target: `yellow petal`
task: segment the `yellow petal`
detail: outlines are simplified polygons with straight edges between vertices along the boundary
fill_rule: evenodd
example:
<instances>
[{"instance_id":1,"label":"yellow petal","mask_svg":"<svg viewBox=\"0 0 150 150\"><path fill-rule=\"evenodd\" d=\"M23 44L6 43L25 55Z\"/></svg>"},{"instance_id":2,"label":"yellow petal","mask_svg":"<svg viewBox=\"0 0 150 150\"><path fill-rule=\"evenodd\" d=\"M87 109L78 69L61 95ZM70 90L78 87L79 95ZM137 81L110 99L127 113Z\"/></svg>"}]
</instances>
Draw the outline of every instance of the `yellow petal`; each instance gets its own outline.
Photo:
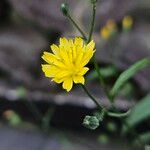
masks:
<instances>
[{"instance_id":1,"label":"yellow petal","mask_svg":"<svg viewBox=\"0 0 150 150\"><path fill-rule=\"evenodd\" d=\"M79 56L77 56L77 52L76 48L78 48L74 46L72 49L72 56L73 62L75 62L77 57Z\"/></svg>"},{"instance_id":2,"label":"yellow petal","mask_svg":"<svg viewBox=\"0 0 150 150\"><path fill-rule=\"evenodd\" d=\"M83 56L83 52L82 51L79 53L77 53L77 59L76 57L75 63L76 67L79 67L82 61Z\"/></svg>"},{"instance_id":3,"label":"yellow petal","mask_svg":"<svg viewBox=\"0 0 150 150\"><path fill-rule=\"evenodd\" d=\"M67 90L68 93L72 88L73 84L73 82L71 78L66 78L68 79L64 80L63 84L63 88Z\"/></svg>"},{"instance_id":4,"label":"yellow petal","mask_svg":"<svg viewBox=\"0 0 150 150\"><path fill-rule=\"evenodd\" d=\"M70 61L69 56L66 50L67 49L61 48L60 49L60 56L62 60L66 65L66 66L70 66L71 63L71 59Z\"/></svg>"},{"instance_id":5,"label":"yellow petal","mask_svg":"<svg viewBox=\"0 0 150 150\"><path fill-rule=\"evenodd\" d=\"M58 55L59 53L59 47L57 45L53 44L50 46L52 51L55 55Z\"/></svg>"},{"instance_id":6,"label":"yellow petal","mask_svg":"<svg viewBox=\"0 0 150 150\"><path fill-rule=\"evenodd\" d=\"M63 78L70 75L70 74L71 73L66 70L59 70L61 71L57 74L55 74L55 77L59 78Z\"/></svg>"},{"instance_id":7,"label":"yellow petal","mask_svg":"<svg viewBox=\"0 0 150 150\"><path fill-rule=\"evenodd\" d=\"M46 77L54 77L58 70L56 70L53 66L44 64L43 66L42 64L42 70L45 74Z\"/></svg>"},{"instance_id":8,"label":"yellow petal","mask_svg":"<svg viewBox=\"0 0 150 150\"><path fill-rule=\"evenodd\" d=\"M79 71L78 75L82 75L86 74L86 72L90 69L86 67L85 67L83 68L82 68L80 72Z\"/></svg>"},{"instance_id":9,"label":"yellow petal","mask_svg":"<svg viewBox=\"0 0 150 150\"><path fill-rule=\"evenodd\" d=\"M65 38L60 38L60 42L59 40L60 44L61 47L62 45L62 47L68 44L68 40Z\"/></svg>"},{"instance_id":10,"label":"yellow petal","mask_svg":"<svg viewBox=\"0 0 150 150\"><path fill-rule=\"evenodd\" d=\"M57 83L62 83L64 80L64 78L54 78L51 80Z\"/></svg>"},{"instance_id":11,"label":"yellow petal","mask_svg":"<svg viewBox=\"0 0 150 150\"><path fill-rule=\"evenodd\" d=\"M95 46L95 44L93 40L91 42L87 44L86 49L89 50L94 50Z\"/></svg>"},{"instance_id":12,"label":"yellow petal","mask_svg":"<svg viewBox=\"0 0 150 150\"><path fill-rule=\"evenodd\" d=\"M42 59L46 61L47 63L52 64L56 61L57 61L57 59L55 55L51 53L47 52L44 52L43 57L42 55Z\"/></svg>"},{"instance_id":13,"label":"yellow petal","mask_svg":"<svg viewBox=\"0 0 150 150\"><path fill-rule=\"evenodd\" d=\"M85 82L85 80L83 76L75 76L74 75L73 80L75 83L79 83L84 84Z\"/></svg>"},{"instance_id":14,"label":"yellow petal","mask_svg":"<svg viewBox=\"0 0 150 150\"><path fill-rule=\"evenodd\" d=\"M82 47L83 45L83 39L79 37L76 37L74 43L77 47L78 46Z\"/></svg>"},{"instance_id":15,"label":"yellow petal","mask_svg":"<svg viewBox=\"0 0 150 150\"><path fill-rule=\"evenodd\" d=\"M73 39L69 39L68 42L69 42L69 46L72 47L74 43L73 44Z\"/></svg>"},{"instance_id":16,"label":"yellow petal","mask_svg":"<svg viewBox=\"0 0 150 150\"><path fill-rule=\"evenodd\" d=\"M88 50L85 52L80 65L83 66L84 66L89 62L93 55L95 51L91 50Z\"/></svg>"}]
</instances>

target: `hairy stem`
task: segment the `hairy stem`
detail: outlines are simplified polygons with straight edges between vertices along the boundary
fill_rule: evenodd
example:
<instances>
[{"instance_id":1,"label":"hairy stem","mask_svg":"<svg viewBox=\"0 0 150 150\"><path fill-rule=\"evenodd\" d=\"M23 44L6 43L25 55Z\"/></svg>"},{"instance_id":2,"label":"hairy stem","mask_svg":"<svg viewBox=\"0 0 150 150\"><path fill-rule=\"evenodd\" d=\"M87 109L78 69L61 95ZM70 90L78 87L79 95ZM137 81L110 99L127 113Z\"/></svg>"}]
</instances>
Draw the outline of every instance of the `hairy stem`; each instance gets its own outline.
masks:
<instances>
[{"instance_id":1,"label":"hairy stem","mask_svg":"<svg viewBox=\"0 0 150 150\"><path fill-rule=\"evenodd\" d=\"M98 108L103 109L104 107L99 103L98 102L93 95L91 95L87 88L85 86L81 84L82 89L84 90L87 95L92 99L90 100L94 100L93 101L97 106Z\"/></svg>"},{"instance_id":2,"label":"hairy stem","mask_svg":"<svg viewBox=\"0 0 150 150\"><path fill-rule=\"evenodd\" d=\"M93 32L95 22L96 8L96 3L93 3L92 8L93 6L93 12L92 17L91 26L88 39L87 43L89 43L91 40Z\"/></svg>"}]
</instances>

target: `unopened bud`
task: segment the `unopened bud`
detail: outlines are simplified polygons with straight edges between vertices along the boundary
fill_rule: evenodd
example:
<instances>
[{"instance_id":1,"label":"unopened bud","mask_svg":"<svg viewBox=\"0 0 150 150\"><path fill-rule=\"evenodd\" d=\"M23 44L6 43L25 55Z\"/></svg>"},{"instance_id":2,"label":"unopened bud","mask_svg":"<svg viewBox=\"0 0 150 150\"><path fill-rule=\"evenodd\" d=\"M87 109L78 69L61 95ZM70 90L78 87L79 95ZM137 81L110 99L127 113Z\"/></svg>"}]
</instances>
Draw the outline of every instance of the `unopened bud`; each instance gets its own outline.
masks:
<instances>
[{"instance_id":1,"label":"unopened bud","mask_svg":"<svg viewBox=\"0 0 150 150\"><path fill-rule=\"evenodd\" d=\"M83 125L87 128L92 129L90 130L94 130L99 127L99 121L97 117L95 116L85 116L84 120L83 121Z\"/></svg>"},{"instance_id":2,"label":"unopened bud","mask_svg":"<svg viewBox=\"0 0 150 150\"><path fill-rule=\"evenodd\" d=\"M67 16L69 11L69 7L67 3L62 3L61 6L61 11L65 17L66 16Z\"/></svg>"}]
</instances>

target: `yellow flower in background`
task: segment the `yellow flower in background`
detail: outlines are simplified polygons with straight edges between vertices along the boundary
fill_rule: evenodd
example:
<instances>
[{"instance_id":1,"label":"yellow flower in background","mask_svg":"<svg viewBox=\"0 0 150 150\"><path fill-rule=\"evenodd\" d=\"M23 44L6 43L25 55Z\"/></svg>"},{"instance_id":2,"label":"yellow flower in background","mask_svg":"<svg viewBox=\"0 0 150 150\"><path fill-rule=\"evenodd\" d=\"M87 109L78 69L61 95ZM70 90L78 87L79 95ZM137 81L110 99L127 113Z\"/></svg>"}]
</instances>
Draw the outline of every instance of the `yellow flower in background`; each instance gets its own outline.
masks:
<instances>
[{"instance_id":1,"label":"yellow flower in background","mask_svg":"<svg viewBox=\"0 0 150 150\"><path fill-rule=\"evenodd\" d=\"M105 26L101 28L103 29L100 30L100 34L102 38L106 40L110 38L113 34L114 33L118 30L117 29L116 24L114 20L111 19L107 21Z\"/></svg>"},{"instance_id":2,"label":"yellow flower in background","mask_svg":"<svg viewBox=\"0 0 150 150\"><path fill-rule=\"evenodd\" d=\"M111 32L115 30L116 30L117 26L116 28L116 24L114 20L111 19L107 21L106 25L107 27L110 31Z\"/></svg>"},{"instance_id":3,"label":"yellow flower in background","mask_svg":"<svg viewBox=\"0 0 150 150\"><path fill-rule=\"evenodd\" d=\"M106 40L110 37L110 33L109 29L105 26L100 30L100 34L102 38Z\"/></svg>"},{"instance_id":4,"label":"yellow flower in background","mask_svg":"<svg viewBox=\"0 0 150 150\"><path fill-rule=\"evenodd\" d=\"M133 24L133 20L131 16L125 16L122 21L123 30L124 29L130 29L131 28Z\"/></svg>"},{"instance_id":5,"label":"yellow flower in background","mask_svg":"<svg viewBox=\"0 0 150 150\"><path fill-rule=\"evenodd\" d=\"M92 57L94 53L95 44L93 40L89 43L88 44L84 44L84 42L82 38L77 37L74 39L69 39L69 40L65 38L60 38L60 42L58 46L54 44L52 45L51 46L52 53L48 52L44 52L43 56L41 57L48 63L46 64L42 64L42 69L45 74L46 77L52 78L52 82L53 81L57 83L62 83L62 87L66 90L69 91L72 89L73 83L79 83L84 84L85 82L84 76L89 69L88 67L85 67Z\"/></svg>"}]
</instances>

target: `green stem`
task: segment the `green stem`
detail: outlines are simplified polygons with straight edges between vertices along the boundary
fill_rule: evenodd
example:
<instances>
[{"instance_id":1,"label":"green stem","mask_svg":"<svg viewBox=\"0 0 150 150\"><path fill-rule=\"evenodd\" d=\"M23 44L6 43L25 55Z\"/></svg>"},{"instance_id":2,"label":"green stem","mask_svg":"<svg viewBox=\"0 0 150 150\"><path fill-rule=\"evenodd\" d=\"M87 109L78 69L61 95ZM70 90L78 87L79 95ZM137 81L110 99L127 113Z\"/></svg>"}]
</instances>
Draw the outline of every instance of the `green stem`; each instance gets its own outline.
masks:
<instances>
[{"instance_id":1,"label":"green stem","mask_svg":"<svg viewBox=\"0 0 150 150\"><path fill-rule=\"evenodd\" d=\"M42 129L45 131L49 131L50 123L52 116L54 112L54 109L49 107L49 108L45 114L42 120Z\"/></svg>"},{"instance_id":2,"label":"green stem","mask_svg":"<svg viewBox=\"0 0 150 150\"><path fill-rule=\"evenodd\" d=\"M100 83L104 88L104 92L105 92L107 97L109 101L112 101L110 96L108 92L107 91L105 82L101 73L99 67L95 58L95 55L93 58L94 68L95 68L98 75L98 76ZM93 11L92 17L91 26L89 34L89 37L87 42L88 44L91 40L93 32L95 20L96 10L96 1L92 3Z\"/></svg>"},{"instance_id":3,"label":"green stem","mask_svg":"<svg viewBox=\"0 0 150 150\"><path fill-rule=\"evenodd\" d=\"M95 20L96 10L96 3L93 3L92 5L93 9L92 20L91 22L91 26L88 39L87 43L89 43L91 40L93 32Z\"/></svg>"},{"instance_id":4,"label":"green stem","mask_svg":"<svg viewBox=\"0 0 150 150\"><path fill-rule=\"evenodd\" d=\"M97 62L95 58L95 57L94 55L93 60L94 66L98 75L99 80L102 86L105 86L105 83L103 77L101 73Z\"/></svg>"},{"instance_id":5,"label":"green stem","mask_svg":"<svg viewBox=\"0 0 150 150\"><path fill-rule=\"evenodd\" d=\"M119 113L109 112L108 110L107 115L109 116L119 118L127 117L130 113L132 111L128 110L127 112L123 113Z\"/></svg>"},{"instance_id":6,"label":"green stem","mask_svg":"<svg viewBox=\"0 0 150 150\"><path fill-rule=\"evenodd\" d=\"M31 112L36 119L36 120L40 122L42 118L42 114L37 107L32 101L27 100L23 100L25 104Z\"/></svg>"},{"instance_id":7,"label":"green stem","mask_svg":"<svg viewBox=\"0 0 150 150\"><path fill-rule=\"evenodd\" d=\"M87 88L83 85L81 83L81 86L85 92L91 99L92 101L93 99L93 101L97 106L98 108L103 109L104 107L99 103L98 102L95 98L95 97L91 95Z\"/></svg>"},{"instance_id":8,"label":"green stem","mask_svg":"<svg viewBox=\"0 0 150 150\"><path fill-rule=\"evenodd\" d=\"M98 77L99 81L102 86L107 97L111 104L112 104L112 100L107 90L106 84L103 77L101 73L97 62L95 58L95 55L93 58L94 67L98 75Z\"/></svg>"},{"instance_id":9,"label":"green stem","mask_svg":"<svg viewBox=\"0 0 150 150\"><path fill-rule=\"evenodd\" d=\"M67 16L68 18L72 23L78 30L81 34L86 41L87 39L87 38L83 31L82 30L74 20L69 13Z\"/></svg>"}]
</instances>

